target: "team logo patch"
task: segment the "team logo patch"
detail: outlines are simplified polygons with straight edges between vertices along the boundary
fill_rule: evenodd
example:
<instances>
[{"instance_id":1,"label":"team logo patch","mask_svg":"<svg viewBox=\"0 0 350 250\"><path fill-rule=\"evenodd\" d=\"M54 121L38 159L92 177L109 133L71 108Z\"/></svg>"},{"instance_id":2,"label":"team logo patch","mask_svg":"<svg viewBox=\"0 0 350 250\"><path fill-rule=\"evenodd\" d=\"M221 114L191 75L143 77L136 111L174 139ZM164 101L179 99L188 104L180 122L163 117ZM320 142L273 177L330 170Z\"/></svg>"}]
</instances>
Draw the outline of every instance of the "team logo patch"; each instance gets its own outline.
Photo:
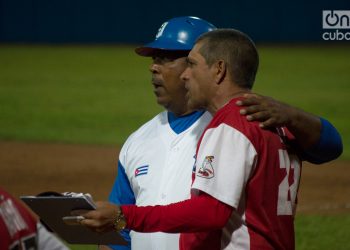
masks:
<instances>
[{"instance_id":1,"label":"team logo patch","mask_svg":"<svg viewBox=\"0 0 350 250\"><path fill-rule=\"evenodd\" d=\"M157 39L161 36L162 36L164 30L168 23L169 22L164 22L159 29L156 35L156 39Z\"/></svg>"},{"instance_id":2,"label":"team logo patch","mask_svg":"<svg viewBox=\"0 0 350 250\"><path fill-rule=\"evenodd\" d=\"M146 175L148 173L148 169L149 167L147 164L146 166L142 166L135 169L135 177L142 175Z\"/></svg>"},{"instance_id":3,"label":"team logo patch","mask_svg":"<svg viewBox=\"0 0 350 250\"><path fill-rule=\"evenodd\" d=\"M203 162L201 167L199 169L197 175L199 177L205 178L209 179L214 177L214 169L212 165L212 162L214 158L214 156L206 156Z\"/></svg>"}]
</instances>

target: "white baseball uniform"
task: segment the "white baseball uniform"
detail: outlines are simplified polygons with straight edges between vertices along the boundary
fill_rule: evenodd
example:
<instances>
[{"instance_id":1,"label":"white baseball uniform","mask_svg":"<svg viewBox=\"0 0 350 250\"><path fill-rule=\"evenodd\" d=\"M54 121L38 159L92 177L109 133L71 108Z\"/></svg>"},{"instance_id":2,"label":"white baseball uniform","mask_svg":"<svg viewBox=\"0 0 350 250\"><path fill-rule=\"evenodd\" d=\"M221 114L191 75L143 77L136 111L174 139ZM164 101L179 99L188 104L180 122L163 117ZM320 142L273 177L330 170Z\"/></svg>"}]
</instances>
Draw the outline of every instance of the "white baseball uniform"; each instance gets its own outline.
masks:
<instances>
[{"instance_id":1,"label":"white baseball uniform","mask_svg":"<svg viewBox=\"0 0 350 250\"><path fill-rule=\"evenodd\" d=\"M112 191L110 195L110 201L119 204L135 204L139 206L156 205L164 205L184 200L190 198L191 180L191 175L195 159L194 160L196 145L203 131L211 119L211 115L207 112L197 112L181 117L176 117L170 112L164 111L145 124L130 136L122 147L119 157L118 176L116 180ZM178 250L179 242L179 234L153 233L139 233L132 231L130 232L131 242L131 248L137 250L165 250ZM127 247L113 246L109 246L115 249L128 249Z\"/></svg>"}]
</instances>

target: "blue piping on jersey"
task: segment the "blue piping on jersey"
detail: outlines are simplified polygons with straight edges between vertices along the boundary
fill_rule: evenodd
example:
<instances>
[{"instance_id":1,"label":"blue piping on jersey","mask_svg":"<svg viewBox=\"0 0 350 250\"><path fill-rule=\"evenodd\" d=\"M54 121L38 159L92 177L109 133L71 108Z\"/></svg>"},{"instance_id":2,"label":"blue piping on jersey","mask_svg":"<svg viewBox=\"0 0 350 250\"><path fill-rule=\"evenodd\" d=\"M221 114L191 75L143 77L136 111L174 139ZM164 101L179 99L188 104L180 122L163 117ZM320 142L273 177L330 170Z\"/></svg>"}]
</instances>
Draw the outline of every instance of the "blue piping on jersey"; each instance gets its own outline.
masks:
<instances>
[{"instance_id":1,"label":"blue piping on jersey","mask_svg":"<svg viewBox=\"0 0 350 250\"><path fill-rule=\"evenodd\" d=\"M205 111L196 111L189 114L182 116L175 116L175 114L171 112L168 112L168 118L169 124L172 129L176 134L180 134L181 133L187 129L201 117Z\"/></svg>"},{"instance_id":2,"label":"blue piping on jersey","mask_svg":"<svg viewBox=\"0 0 350 250\"><path fill-rule=\"evenodd\" d=\"M109 201L115 204L134 204L136 203L135 196L131 188L130 183L126 174L123 166L119 160L118 162L118 172L117 177L114 184L111 192L109 196ZM131 239L129 234L130 230L124 230L120 232L120 233L124 239L128 242L128 246L112 245L108 245L111 249L116 250L130 250L131 248Z\"/></svg>"},{"instance_id":3,"label":"blue piping on jersey","mask_svg":"<svg viewBox=\"0 0 350 250\"><path fill-rule=\"evenodd\" d=\"M312 147L304 152L303 158L310 162L315 164L319 164L327 162L335 159L341 155L343 151L343 146L341 136L331 123L325 119L320 118L322 125L321 131L320 138L317 144Z\"/></svg>"}]
</instances>

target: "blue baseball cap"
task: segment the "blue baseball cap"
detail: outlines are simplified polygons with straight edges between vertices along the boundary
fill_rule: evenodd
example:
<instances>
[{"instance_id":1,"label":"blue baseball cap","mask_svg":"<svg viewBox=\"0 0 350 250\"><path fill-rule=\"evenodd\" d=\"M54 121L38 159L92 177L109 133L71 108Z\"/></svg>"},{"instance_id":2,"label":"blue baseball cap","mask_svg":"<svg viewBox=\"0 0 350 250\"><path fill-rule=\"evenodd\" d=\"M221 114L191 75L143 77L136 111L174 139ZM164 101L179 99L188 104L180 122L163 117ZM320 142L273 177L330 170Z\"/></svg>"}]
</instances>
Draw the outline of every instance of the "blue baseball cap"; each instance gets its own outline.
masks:
<instances>
[{"instance_id":1,"label":"blue baseball cap","mask_svg":"<svg viewBox=\"0 0 350 250\"><path fill-rule=\"evenodd\" d=\"M198 37L204 33L217 29L214 25L200 18L191 16L185 16L183 17L177 17L169 20L163 23L159 29L157 33L154 41L147 44L141 47L136 48L135 51L138 54L142 56L152 56L155 52L160 50L175 51L190 51L193 47Z\"/></svg>"}]
</instances>

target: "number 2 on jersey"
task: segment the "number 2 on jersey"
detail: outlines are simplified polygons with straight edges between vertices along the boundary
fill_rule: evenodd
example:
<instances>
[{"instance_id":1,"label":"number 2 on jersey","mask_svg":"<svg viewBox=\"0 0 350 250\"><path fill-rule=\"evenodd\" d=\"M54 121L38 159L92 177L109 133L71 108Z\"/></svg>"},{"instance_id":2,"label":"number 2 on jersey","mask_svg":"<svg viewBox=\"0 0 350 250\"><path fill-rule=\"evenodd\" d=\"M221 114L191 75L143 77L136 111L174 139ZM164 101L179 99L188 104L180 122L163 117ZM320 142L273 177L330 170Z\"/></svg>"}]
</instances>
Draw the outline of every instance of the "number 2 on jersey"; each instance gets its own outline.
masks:
<instances>
[{"instance_id":1,"label":"number 2 on jersey","mask_svg":"<svg viewBox=\"0 0 350 250\"><path fill-rule=\"evenodd\" d=\"M295 211L295 204L298 188L300 177L300 163L298 157L295 155L289 155L287 151L280 149L279 152L280 169L286 169L286 175L282 181L279 186L278 194L277 215L293 215Z\"/></svg>"}]
</instances>

